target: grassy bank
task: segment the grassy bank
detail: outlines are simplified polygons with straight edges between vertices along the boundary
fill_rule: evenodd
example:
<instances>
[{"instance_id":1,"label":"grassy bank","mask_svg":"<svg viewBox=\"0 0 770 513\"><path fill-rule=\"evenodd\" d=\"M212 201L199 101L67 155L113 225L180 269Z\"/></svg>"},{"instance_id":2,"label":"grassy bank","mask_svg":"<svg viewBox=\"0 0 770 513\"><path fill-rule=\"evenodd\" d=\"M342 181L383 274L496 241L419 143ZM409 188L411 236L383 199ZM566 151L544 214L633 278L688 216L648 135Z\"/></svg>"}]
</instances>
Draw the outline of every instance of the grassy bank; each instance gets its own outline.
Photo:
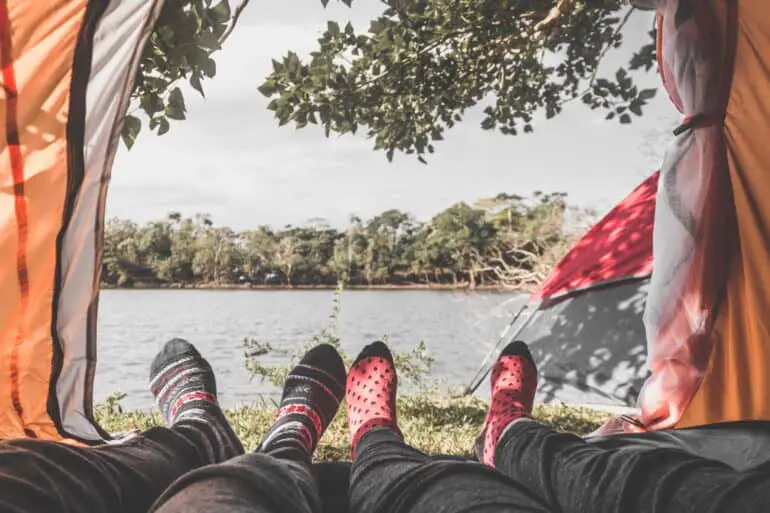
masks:
<instances>
[{"instance_id":1,"label":"grassy bank","mask_svg":"<svg viewBox=\"0 0 770 513\"><path fill-rule=\"evenodd\" d=\"M399 423L408 442L423 451L434 454L470 455L474 440L483 422L487 406L486 402L475 398L467 398L450 400L427 396L403 397L399 404ZM596 428L608 415L591 410L561 406L539 406L535 413L537 418L559 430L580 434L586 434ZM249 451L254 449L274 417L274 404L264 403L227 411L227 415L235 431ZM97 417L101 425L108 431L114 433L133 429L144 430L161 424L161 418L155 413L133 412L121 412L115 404L107 403L97 407ZM320 460L332 460L345 459L350 455L344 415L339 414L320 444L316 457Z\"/></svg>"}]
</instances>

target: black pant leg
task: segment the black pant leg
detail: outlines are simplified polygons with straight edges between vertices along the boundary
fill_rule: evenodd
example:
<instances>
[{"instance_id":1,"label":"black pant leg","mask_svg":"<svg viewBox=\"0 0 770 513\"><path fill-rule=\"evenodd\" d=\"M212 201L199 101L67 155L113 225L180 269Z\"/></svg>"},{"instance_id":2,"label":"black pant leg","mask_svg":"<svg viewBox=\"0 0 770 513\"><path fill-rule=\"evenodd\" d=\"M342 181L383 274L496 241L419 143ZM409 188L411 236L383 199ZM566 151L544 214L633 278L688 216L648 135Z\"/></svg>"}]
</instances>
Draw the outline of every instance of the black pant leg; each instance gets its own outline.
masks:
<instances>
[{"instance_id":1,"label":"black pant leg","mask_svg":"<svg viewBox=\"0 0 770 513\"><path fill-rule=\"evenodd\" d=\"M570 513L594 512L599 513L678 513L765 512L770 504L770 474L758 469L740 472L723 463L696 456L688 452L671 447L653 448L629 444L607 449L592 445L573 435L556 432L534 421L522 420L511 425L501 438L495 458L497 469L525 485L533 492L547 501L554 510Z\"/></svg>"},{"instance_id":2,"label":"black pant leg","mask_svg":"<svg viewBox=\"0 0 770 513\"><path fill-rule=\"evenodd\" d=\"M735 421L688 428L588 438L586 441L597 446L610 449L626 445L645 446L652 448L670 447L680 449L704 458L723 462L738 470L748 470L770 461L770 421Z\"/></svg>"},{"instance_id":3,"label":"black pant leg","mask_svg":"<svg viewBox=\"0 0 770 513\"><path fill-rule=\"evenodd\" d=\"M118 444L95 447L81 447L52 442L29 440L14 440L0 444L0 513L56 512L61 513L145 513L156 498L177 478L195 468L227 459L243 452L239 442L228 438L215 419L207 423L191 421L181 422L173 428L154 428L139 436Z\"/></svg>"},{"instance_id":4,"label":"black pant leg","mask_svg":"<svg viewBox=\"0 0 770 513\"><path fill-rule=\"evenodd\" d=\"M242 456L226 462L194 470L175 482L158 500L151 511L155 513L207 513L211 512L234 513L320 513L321 509L317 486L308 463L276 458L266 454L255 453Z\"/></svg>"},{"instance_id":5,"label":"black pant leg","mask_svg":"<svg viewBox=\"0 0 770 513\"><path fill-rule=\"evenodd\" d=\"M543 502L522 486L490 468L475 462L431 458L405 444L399 437L389 430L374 430L361 437L351 471L350 502L352 513L430 513L434 512L451 513L517 513L521 512L546 513L550 511Z\"/></svg>"}]
</instances>

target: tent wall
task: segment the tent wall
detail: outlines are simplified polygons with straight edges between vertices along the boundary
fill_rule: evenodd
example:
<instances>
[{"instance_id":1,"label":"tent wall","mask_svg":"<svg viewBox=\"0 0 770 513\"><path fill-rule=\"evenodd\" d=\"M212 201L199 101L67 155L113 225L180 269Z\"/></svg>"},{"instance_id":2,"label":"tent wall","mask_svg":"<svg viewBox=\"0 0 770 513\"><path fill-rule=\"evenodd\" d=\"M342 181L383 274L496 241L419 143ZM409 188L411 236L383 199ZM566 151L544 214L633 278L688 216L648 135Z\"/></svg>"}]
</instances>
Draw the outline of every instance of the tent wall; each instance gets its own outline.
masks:
<instances>
[{"instance_id":1,"label":"tent wall","mask_svg":"<svg viewBox=\"0 0 770 513\"><path fill-rule=\"evenodd\" d=\"M0 294L3 298L0 307L0 438L24 437L50 439L69 437L85 441L99 441L103 436L91 417L91 387L95 363L95 319L98 294L105 195L113 159L139 55L161 6L161 0L57 0L34 2L27 0L0 0L0 63L2 67L0 98Z\"/></svg>"},{"instance_id":2,"label":"tent wall","mask_svg":"<svg viewBox=\"0 0 770 513\"><path fill-rule=\"evenodd\" d=\"M545 307L534 313L516 338L528 343L539 366L540 378L538 400L543 402L560 401L576 404L614 404L633 405L642 382L646 376L646 342L642 316L644 309L648 279L643 279L591 289Z\"/></svg>"}]
</instances>

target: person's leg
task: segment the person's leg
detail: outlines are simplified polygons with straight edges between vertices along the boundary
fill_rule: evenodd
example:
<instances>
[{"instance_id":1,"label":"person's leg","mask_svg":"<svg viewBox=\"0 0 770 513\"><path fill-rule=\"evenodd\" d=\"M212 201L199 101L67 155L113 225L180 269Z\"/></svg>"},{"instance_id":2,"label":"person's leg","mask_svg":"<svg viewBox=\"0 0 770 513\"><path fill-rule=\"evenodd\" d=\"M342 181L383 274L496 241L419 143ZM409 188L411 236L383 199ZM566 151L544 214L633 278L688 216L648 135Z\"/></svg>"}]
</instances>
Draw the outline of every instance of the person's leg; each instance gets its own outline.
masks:
<instances>
[{"instance_id":1,"label":"person's leg","mask_svg":"<svg viewBox=\"0 0 770 513\"><path fill-rule=\"evenodd\" d=\"M121 443L95 447L83 447L31 440L8 441L0 444L0 511L21 513L50 511L88 513L145 512L166 487L183 474L197 467L226 460L243 452L242 446L233 433L217 404L214 376L209 365L191 345L179 340L170 341L153 362L151 377L154 383L163 382L166 386L159 403L170 428L155 428ZM151 387L156 396L160 389ZM166 376L177 376L173 381Z\"/></svg>"},{"instance_id":2,"label":"person's leg","mask_svg":"<svg viewBox=\"0 0 770 513\"><path fill-rule=\"evenodd\" d=\"M738 470L748 470L763 464L770 462L770 421L759 420L722 423L687 428L663 430L640 433L619 434L608 436L585 438L587 442L598 447L609 449L619 448L626 445L645 446L654 449L665 447L683 450L695 455L722 462Z\"/></svg>"},{"instance_id":3,"label":"person's leg","mask_svg":"<svg viewBox=\"0 0 770 513\"><path fill-rule=\"evenodd\" d=\"M397 379L392 357L386 346L378 342L364 349L348 375L347 388L348 419L354 455L350 487L350 508L353 513L394 513L529 512L546 513L550 511L541 500L525 488L486 466L473 462L455 461L429 457L404 443L396 418Z\"/></svg>"},{"instance_id":4,"label":"person's leg","mask_svg":"<svg viewBox=\"0 0 770 513\"><path fill-rule=\"evenodd\" d=\"M611 449L605 449L587 443L579 437L550 429L530 418L536 386L536 370L530 353L524 344L516 343L507 347L495 367L492 378L492 395L485 429L481 437L484 449L476 451L481 460L522 484L549 504L554 510L570 513L594 512L599 513L631 513L744 512L765 511L770 501L770 468L765 467L745 472L739 472L725 464L696 456L683 450L667 447L656 449L628 444Z\"/></svg>"},{"instance_id":5,"label":"person's leg","mask_svg":"<svg viewBox=\"0 0 770 513\"><path fill-rule=\"evenodd\" d=\"M158 500L152 510L157 513L190 513L216 511L232 513L320 513L320 502L317 485L310 467L312 455L320 438L335 416L344 395L345 369L341 358L334 348L325 344L314 347L290 373L285 384L276 420L266 434L257 452L216 465L211 465L191 472L174 483Z\"/></svg>"}]
</instances>

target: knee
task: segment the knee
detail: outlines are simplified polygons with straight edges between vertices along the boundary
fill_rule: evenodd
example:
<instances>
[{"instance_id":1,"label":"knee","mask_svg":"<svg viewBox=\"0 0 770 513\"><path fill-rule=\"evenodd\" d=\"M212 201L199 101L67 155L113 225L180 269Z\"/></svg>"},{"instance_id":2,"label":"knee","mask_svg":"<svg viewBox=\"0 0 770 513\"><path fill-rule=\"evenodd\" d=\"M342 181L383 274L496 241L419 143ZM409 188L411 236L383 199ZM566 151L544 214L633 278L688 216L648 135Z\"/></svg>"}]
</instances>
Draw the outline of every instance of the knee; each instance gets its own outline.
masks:
<instances>
[{"instance_id":1,"label":"knee","mask_svg":"<svg viewBox=\"0 0 770 513\"><path fill-rule=\"evenodd\" d=\"M305 511L310 509L306 503L308 499L289 464L264 454L254 453L237 457L222 463L199 468L190 472L175 482L155 504L153 511L167 513L179 511L209 511L212 504L227 504L235 511L240 511L239 507L252 506L242 511L260 511L259 506L267 503L284 505L286 508L280 511Z\"/></svg>"}]
</instances>

